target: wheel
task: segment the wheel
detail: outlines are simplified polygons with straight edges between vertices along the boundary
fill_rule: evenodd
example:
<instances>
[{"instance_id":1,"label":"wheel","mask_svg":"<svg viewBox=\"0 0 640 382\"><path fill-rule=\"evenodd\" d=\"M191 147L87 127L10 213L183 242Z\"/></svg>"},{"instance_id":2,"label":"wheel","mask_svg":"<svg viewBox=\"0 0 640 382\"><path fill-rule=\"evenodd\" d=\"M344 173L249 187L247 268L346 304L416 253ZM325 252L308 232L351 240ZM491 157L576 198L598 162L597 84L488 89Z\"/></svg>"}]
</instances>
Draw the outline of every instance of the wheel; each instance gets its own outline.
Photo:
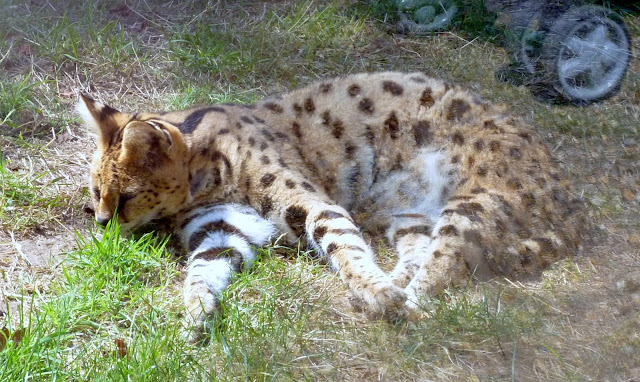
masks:
<instances>
[{"instance_id":1,"label":"wheel","mask_svg":"<svg viewBox=\"0 0 640 382\"><path fill-rule=\"evenodd\" d=\"M543 31L535 27L536 21L534 20L527 29L523 31L519 43L518 49L516 53L516 59L518 63L520 63L524 71L531 75L540 70L540 58L542 53L542 49L546 33Z\"/></svg>"},{"instance_id":2,"label":"wheel","mask_svg":"<svg viewBox=\"0 0 640 382\"><path fill-rule=\"evenodd\" d=\"M398 30L403 33L418 34L428 34L438 30L445 29L451 22L458 12L458 8L454 0L397 0L396 3L398 10L399 21L397 25Z\"/></svg>"},{"instance_id":3,"label":"wheel","mask_svg":"<svg viewBox=\"0 0 640 382\"><path fill-rule=\"evenodd\" d=\"M562 97L571 102L580 103L589 103L609 97L619 90L620 85L628 66L631 54L631 40L623 20L613 12L598 6L584 6L570 9L554 22L544 39L542 57L546 76L553 89Z\"/></svg>"}]
</instances>

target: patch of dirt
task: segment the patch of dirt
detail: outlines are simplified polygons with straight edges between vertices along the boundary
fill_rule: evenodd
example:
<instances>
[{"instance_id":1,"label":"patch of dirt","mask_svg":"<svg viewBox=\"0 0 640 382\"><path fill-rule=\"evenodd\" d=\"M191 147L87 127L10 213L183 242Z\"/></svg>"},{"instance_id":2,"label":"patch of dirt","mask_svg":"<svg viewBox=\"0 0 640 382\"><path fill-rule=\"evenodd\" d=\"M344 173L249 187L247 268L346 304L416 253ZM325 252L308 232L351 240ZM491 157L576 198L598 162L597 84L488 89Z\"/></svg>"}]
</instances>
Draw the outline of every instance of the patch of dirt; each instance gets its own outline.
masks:
<instances>
[{"instance_id":1,"label":"patch of dirt","mask_svg":"<svg viewBox=\"0 0 640 382\"><path fill-rule=\"evenodd\" d=\"M25 318L31 309L39 304L41 298L48 293L51 280L58 276L59 270L58 265L62 260L64 252L72 250L76 247L75 234L66 230L55 232L48 230L48 233L25 236L14 234L13 238L5 232L0 231L0 319L10 318L11 323L14 328L21 322L21 312Z\"/></svg>"}]
</instances>

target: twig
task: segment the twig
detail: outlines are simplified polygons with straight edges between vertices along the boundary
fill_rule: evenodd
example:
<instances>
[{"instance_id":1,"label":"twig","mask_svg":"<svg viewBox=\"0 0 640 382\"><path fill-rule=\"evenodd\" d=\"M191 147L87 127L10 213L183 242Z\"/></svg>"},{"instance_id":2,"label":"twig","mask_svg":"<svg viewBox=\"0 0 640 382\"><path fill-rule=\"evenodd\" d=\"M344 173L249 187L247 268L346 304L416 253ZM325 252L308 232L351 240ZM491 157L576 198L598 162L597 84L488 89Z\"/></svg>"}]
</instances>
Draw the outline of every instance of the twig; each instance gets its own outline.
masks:
<instances>
[{"instance_id":1,"label":"twig","mask_svg":"<svg viewBox=\"0 0 640 382\"><path fill-rule=\"evenodd\" d=\"M25 261L29 266L33 265L29 259L26 256L22 250L22 248L21 244L16 241L14 235L13 231L10 231L9 233L13 244L15 248L18 253Z\"/></svg>"}]
</instances>

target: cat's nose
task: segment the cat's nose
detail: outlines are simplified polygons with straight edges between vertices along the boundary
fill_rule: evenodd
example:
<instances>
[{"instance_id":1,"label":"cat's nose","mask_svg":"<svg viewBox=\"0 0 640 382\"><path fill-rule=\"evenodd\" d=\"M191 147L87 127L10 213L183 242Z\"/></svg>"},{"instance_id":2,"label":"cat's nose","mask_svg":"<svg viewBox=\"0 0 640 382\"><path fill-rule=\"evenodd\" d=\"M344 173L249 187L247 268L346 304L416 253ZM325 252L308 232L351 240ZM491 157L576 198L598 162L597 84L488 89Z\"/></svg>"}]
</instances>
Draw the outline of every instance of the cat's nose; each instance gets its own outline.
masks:
<instances>
[{"instance_id":1,"label":"cat's nose","mask_svg":"<svg viewBox=\"0 0 640 382\"><path fill-rule=\"evenodd\" d=\"M105 226L109 223L110 219L111 218L100 217L96 217L96 219L97 223L101 225L101 226Z\"/></svg>"},{"instance_id":2,"label":"cat's nose","mask_svg":"<svg viewBox=\"0 0 640 382\"><path fill-rule=\"evenodd\" d=\"M106 226L108 224L112 217L112 214L96 212L95 217L96 222L102 226Z\"/></svg>"}]
</instances>

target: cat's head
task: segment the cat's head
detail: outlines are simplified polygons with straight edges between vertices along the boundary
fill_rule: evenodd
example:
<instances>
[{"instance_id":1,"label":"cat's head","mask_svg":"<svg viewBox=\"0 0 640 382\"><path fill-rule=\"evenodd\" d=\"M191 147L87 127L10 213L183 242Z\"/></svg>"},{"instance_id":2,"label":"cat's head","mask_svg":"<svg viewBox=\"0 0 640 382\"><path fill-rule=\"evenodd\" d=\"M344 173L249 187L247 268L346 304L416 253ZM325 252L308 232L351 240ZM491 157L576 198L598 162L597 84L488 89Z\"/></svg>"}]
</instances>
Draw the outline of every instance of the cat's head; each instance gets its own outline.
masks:
<instances>
[{"instance_id":1,"label":"cat's head","mask_svg":"<svg viewBox=\"0 0 640 382\"><path fill-rule=\"evenodd\" d=\"M125 114L86 95L82 95L76 109L87 125L95 131L98 137L97 148L93 158L90 174L90 191L96 221L104 226L117 214L118 221L123 229L129 230L155 219L169 216L179 210L190 197L189 190L189 175L186 169L186 145L182 135L178 128L152 114Z\"/></svg>"}]
</instances>

